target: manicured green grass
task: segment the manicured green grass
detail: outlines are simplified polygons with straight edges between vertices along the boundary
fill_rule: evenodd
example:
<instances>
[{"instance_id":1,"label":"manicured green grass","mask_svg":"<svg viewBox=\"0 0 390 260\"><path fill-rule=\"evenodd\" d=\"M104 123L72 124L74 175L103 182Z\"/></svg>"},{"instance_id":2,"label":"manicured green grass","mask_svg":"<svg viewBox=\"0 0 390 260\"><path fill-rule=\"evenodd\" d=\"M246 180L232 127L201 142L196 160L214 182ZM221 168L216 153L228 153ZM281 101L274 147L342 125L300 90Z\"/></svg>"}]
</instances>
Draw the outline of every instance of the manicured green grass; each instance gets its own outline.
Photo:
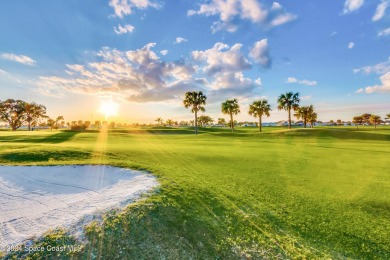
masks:
<instances>
[{"instance_id":1,"label":"manicured green grass","mask_svg":"<svg viewBox=\"0 0 390 260\"><path fill-rule=\"evenodd\" d=\"M108 164L152 171L159 179L161 186L154 194L127 208L123 213L108 213L103 224L93 223L87 228L87 241L81 252L63 257L115 259L176 259L295 258L309 259L322 258L390 259L390 127L381 126L375 131L370 127L341 127L287 130L276 127L265 127L262 134L255 128L240 128L233 134L227 129L202 128L198 136L192 135L192 129L142 128L109 131L107 138L97 132L44 131L40 132L0 132L0 163L13 165L28 164ZM65 242L74 241L63 235L62 230L36 243L58 243L60 235ZM37 254L29 257L39 259L42 255Z\"/></svg>"}]
</instances>

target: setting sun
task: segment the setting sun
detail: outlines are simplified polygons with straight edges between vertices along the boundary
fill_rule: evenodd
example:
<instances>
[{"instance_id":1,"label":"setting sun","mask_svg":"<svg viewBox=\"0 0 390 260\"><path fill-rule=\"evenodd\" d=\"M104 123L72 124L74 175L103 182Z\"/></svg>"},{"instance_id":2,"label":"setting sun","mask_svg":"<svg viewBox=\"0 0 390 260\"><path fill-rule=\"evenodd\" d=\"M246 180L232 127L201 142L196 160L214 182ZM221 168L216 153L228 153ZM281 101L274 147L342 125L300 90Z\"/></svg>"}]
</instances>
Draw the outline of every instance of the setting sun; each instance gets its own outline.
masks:
<instances>
[{"instance_id":1,"label":"setting sun","mask_svg":"<svg viewBox=\"0 0 390 260\"><path fill-rule=\"evenodd\" d=\"M105 117L105 119L107 119L112 116L116 116L118 113L118 111L119 105L111 100L107 101L104 101L100 104L98 112L102 113Z\"/></svg>"}]
</instances>

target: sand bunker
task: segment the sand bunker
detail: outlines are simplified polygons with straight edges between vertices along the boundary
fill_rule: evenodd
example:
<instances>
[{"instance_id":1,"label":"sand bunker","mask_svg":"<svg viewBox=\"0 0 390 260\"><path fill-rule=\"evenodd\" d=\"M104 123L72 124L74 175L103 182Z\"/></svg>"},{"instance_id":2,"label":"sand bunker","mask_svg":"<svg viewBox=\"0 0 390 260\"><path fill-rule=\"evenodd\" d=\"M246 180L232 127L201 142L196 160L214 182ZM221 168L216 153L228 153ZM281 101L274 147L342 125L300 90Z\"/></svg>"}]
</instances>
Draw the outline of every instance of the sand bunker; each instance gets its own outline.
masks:
<instances>
[{"instance_id":1,"label":"sand bunker","mask_svg":"<svg viewBox=\"0 0 390 260\"><path fill-rule=\"evenodd\" d=\"M122 207L138 198L141 194L146 192L157 185L157 181L152 175L137 171L109 166L90 166L52 166L48 167L26 166L0 166L0 248L20 243L34 236L39 236L48 230L58 227L72 227L81 220L98 212L117 207Z\"/></svg>"}]
</instances>

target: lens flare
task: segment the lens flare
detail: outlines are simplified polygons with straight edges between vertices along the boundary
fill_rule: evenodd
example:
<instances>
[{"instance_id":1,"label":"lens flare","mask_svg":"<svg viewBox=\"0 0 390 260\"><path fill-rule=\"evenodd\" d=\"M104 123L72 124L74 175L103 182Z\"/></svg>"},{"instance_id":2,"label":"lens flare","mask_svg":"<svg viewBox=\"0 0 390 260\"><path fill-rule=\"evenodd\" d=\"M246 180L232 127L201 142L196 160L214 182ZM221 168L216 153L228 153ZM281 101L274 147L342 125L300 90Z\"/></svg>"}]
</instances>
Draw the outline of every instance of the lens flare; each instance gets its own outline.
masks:
<instances>
[{"instance_id":1,"label":"lens flare","mask_svg":"<svg viewBox=\"0 0 390 260\"><path fill-rule=\"evenodd\" d=\"M118 112L119 105L111 100L110 101L106 101L102 102L101 103L99 107L98 112L99 112L106 116L104 117L107 119L110 117L115 116L119 113Z\"/></svg>"}]
</instances>

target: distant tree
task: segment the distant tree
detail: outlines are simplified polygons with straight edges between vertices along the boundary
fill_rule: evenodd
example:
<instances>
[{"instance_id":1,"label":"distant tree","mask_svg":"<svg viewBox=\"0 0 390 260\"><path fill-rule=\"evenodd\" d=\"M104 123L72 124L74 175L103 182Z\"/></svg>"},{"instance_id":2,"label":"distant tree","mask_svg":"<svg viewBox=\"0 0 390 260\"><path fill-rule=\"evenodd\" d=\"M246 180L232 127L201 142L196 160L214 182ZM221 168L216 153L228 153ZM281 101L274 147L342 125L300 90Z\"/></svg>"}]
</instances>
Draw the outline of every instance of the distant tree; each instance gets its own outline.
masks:
<instances>
[{"instance_id":1,"label":"distant tree","mask_svg":"<svg viewBox=\"0 0 390 260\"><path fill-rule=\"evenodd\" d=\"M218 118L217 124L220 125L226 126L227 122L226 122L225 118Z\"/></svg>"},{"instance_id":2,"label":"distant tree","mask_svg":"<svg viewBox=\"0 0 390 260\"><path fill-rule=\"evenodd\" d=\"M328 122L332 125L334 125L336 123L332 120L331 120Z\"/></svg>"},{"instance_id":3,"label":"distant tree","mask_svg":"<svg viewBox=\"0 0 390 260\"><path fill-rule=\"evenodd\" d=\"M58 129L59 127L59 122L62 120L64 120L64 117L62 116L58 116L55 120L55 128Z\"/></svg>"},{"instance_id":4,"label":"distant tree","mask_svg":"<svg viewBox=\"0 0 390 260\"><path fill-rule=\"evenodd\" d=\"M110 122L109 125L110 128L113 129L115 128L116 124L115 122Z\"/></svg>"},{"instance_id":5,"label":"distant tree","mask_svg":"<svg viewBox=\"0 0 390 260\"><path fill-rule=\"evenodd\" d=\"M108 124L108 122L107 121L103 121L102 124L103 126L107 126Z\"/></svg>"},{"instance_id":6,"label":"distant tree","mask_svg":"<svg viewBox=\"0 0 390 260\"><path fill-rule=\"evenodd\" d=\"M363 123L364 124L371 125L371 121L370 120L371 114L367 113L365 113L362 115Z\"/></svg>"},{"instance_id":7,"label":"distant tree","mask_svg":"<svg viewBox=\"0 0 390 260\"><path fill-rule=\"evenodd\" d=\"M54 130L52 129L55 128L56 122L54 119L48 118L47 121L46 125L50 127L50 130Z\"/></svg>"},{"instance_id":8,"label":"distant tree","mask_svg":"<svg viewBox=\"0 0 390 260\"><path fill-rule=\"evenodd\" d=\"M291 110L295 110L294 111L298 109L300 100L299 97L299 93L288 92L284 94L281 94L278 98L278 110L283 110L281 109L288 111L288 117L289 129L291 129Z\"/></svg>"},{"instance_id":9,"label":"distant tree","mask_svg":"<svg viewBox=\"0 0 390 260\"><path fill-rule=\"evenodd\" d=\"M386 114L386 118L384 119L390 119L390 113L388 114Z\"/></svg>"},{"instance_id":10,"label":"distant tree","mask_svg":"<svg viewBox=\"0 0 390 260\"><path fill-rule=\"evenodd\" d=\"M26 102L21 100L8 99L4 101L0 101L0 121L3 121L8 123L12 130L12 131L16 131L19 128L26 122L27 118L25 107L26 109Z\"/></svg>"},{"instance_id":11,"label":"distant tree","mask_svg":"<svg viewBox=\"0 0 390 260\"><path fill-rule=\"evenodd\" d=\"M166 124L169 126L173 126L174 125L174 121L170 119L168 119L167 121L166 119Z\"/></svg>"},{"instance_id":12,"label":"distant tree","mask_svg":"<svg viewBox=\"0 0 390 260\"><path fill-rule=\"evenodd\" d=\"M84 129L84 130L90 127L91 123L90 121L84 121L83 125Z\"/></svg>"},{"instance_id":13,"label":"distant tree","mask_svg":"<svg viewBox=\"0 0 390 260\"><path fill-rule=\"evenodd\" d=\"M180 121L179 125L181 126L185 126L189 125L189 122L185 121Z\"/></svg>"},{"instance_id":14,"label":"distant tree","mask_svg":"<svg viewBox=\"0 0 390 260\"><path fill-rule=\"evenodd\" d=\"M162 125L164 120L160 117L158 117L155 121L160 125Z\"/></svg>"},{"instance_id":15,"label":"distant tree","mask_svg":"<svg viewBox=\"0 0 390 260\"><path fill-rule=\"evenodd\" d=\"M356 126L358 130L358 126L363 123L363 117L361 116L355 116L354 118L353 116L353 121L352 121Z\"/></svg>"},{"instance_id":16,"label":"distant tree","mask_svg":"<svg viewBox=\"0 0 390 260\"><path fill-rule=\"evenodd\" d=\"M379 125L381 121L381 117L377 115L371 115L370 117L370 121L373 125L374 124L376 130L378 123Z\"/></svg>"},{"instance_id":17,"label":"distant tree","mask_svg":"<svg viewBox=\"0 0 390 260\"><path fill-rule=\"evenodd\" d=\"M317 121L317 114L314 110L310 112L307 119L310 124L311 129L312 128L314 127L314 123L318 122Z\"/></svg>"},{"instance_id":18,"label":"distant tree","mask_svg":"<svg viewBox=\"0 0 390 260\"><path fill-rule=\"evenodd\" d=\"M189 123L192 127L193 126L195 125L195 121L194 120L190 120Z\"/></svg>"},{"instance_id":19,"label":"distant tree","mask_svg":"<svg viewBox=\"0 0 390 260\"><path fill-rule=\"evenodd\" d=\"M343 121L341 119L337 119L336 121L336 125L339 126L343 124Z\"/></svg>"},{"instance_id":20,"label":"distant tree","mask_svg":"<svg viewBox=\"0 0 390 260\"><path fill-rule=\"evenodd\" d=\"M234 125L233 115L238 115L236 114L240 113L240 108L237 99L229 99L222 103L222 104L221 108L223 113L226 114L230 115L230 126L232 130L233 133L234 131Z\"/></svg>"},{"instance_id":21,"label":"distant tree","mask_svg":"<svg viewBox=\"0 0 390 260\"><path fill-rule=\"evenodd\" d=\"M198 117L198 121L201 126L206 126L204 125L212 124L214 120L209 116L205 115L202 115Z\"/></svg>"},{"instance_id":22,"label":"distant tree","mask_svg":"<svg viewBox=\"0 0 390 260\"><path fill-rule=\"evenodd\" d=\"M72 123L68 122L66 124L69 129L71 125L71 124Z\"/></svg>"},{"instance_id":23,"label":"distant tree","mask_svg":"<svg viewBox=\"0 0 390 260\"><path fill-rule=\"evenodd\" d=\"M185 108L191 108L192 113L195 113L195 134L198 134L198 128L197 115L198 111L200 111L204 112L205 110L204 105L206 104L206 100L207 98L201 91L197 92L193 91L194 92L188 92L185 94L185 98L183 102Z\"/></svg>"},{"instance_id":24,"label":"distant tree","mask_svg":"<svg viewBox=\"0 0 390 260\"><path fill-rule=\"evenodd\" d=\"M262 116L264 115L268 117L270 116L269 110L270 111L271 111L270 104L268 104L268 101L264 99L260 100L254 101L252 103L249 107L249 115L251 115L255 117L256 119L258 116L259 120L259 131L262 132Z\"/></svg>"},{"instance_id":25,"label":"distant tree","mask_svg":"<svg viewBox=\"0 0 390 260\"><path fill-rule=\"evenodd\" d=\"M307 126L308 119L310 115L310 114L314 113L314 109L312 105L308 106L297 107L299 108L297 110L296 108L296 113L293 115L299 119L297 120L302 119L304 123L304 128L308 127Z\"/></svg>"},{"instance_id":26,"label":"distant tree","mask_svg":"<svg viewBox=\"0 0 390 260\"><path fill-rule=\"evenodd\" d=\"M96 129L100 129L101 123L101 122L102 121L98 120L94 122L94 128Z\"/></svg>"},{"instance_id":27,"label":"distant tree","mask_svg":"<svg viewBox=\"0 0 390 260\"><path fill-rule=\"evenodd\" d=\"M38 120L43 118L47 118L46 111L46 107L42 105L31 102L33 103L25 103L26 122L28 123L28 129L30 132L32 124L33 125L37 125L38 124Z\"/></svg>"}]
</instances>

